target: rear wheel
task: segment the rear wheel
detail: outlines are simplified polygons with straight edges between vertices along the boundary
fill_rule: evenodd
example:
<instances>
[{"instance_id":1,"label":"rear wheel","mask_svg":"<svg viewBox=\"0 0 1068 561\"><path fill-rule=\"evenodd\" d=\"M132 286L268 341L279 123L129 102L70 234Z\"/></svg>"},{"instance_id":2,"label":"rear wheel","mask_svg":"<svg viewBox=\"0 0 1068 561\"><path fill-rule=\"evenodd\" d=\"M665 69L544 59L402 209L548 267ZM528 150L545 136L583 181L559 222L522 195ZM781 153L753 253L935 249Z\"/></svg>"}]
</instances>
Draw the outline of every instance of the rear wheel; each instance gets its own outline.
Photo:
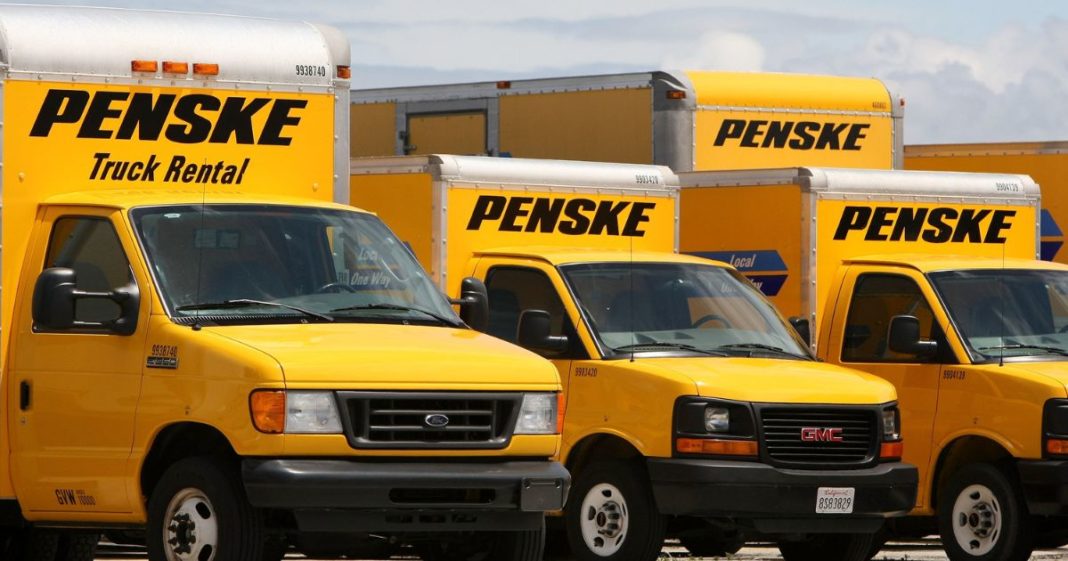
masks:
<instances>
[{"instance_id":1,"label":"rear wheel","mask_svg":"<svg viewBox=\"0 0 1068 561\"><path fill-rule=\"evenodd\" d=\"M212 458L188 458L175 463L165 472L153 491L148 506L148 519L146 538L149 560L154 561L263 561L265 536L261 513L249 505L236 472L226 462Z\"/></svg>"},{"instance_id":2,"label":"rear wheel","mask_svg":"<svg viewBox=\"0 0 1068 561\"><path fill-rule=\"evenodd\" d=\"M666 527L665 517L659 513L644 470L638 462L614 461L593 464L575 476L575 482L565 510L565 523L572 554L581 561L651 561L657 559L662 548Z\"/></svg>"},{"instance_id":3,"label":"rear wheel","mask_svg":"<svg viewBox=\"0 0 1068 561\"><path fill-rule=\"evenodd\" d=\"M818 534L805 541L779 543L779 548L784 561L868 561L874 539L873 534Z\"/></svg>"},{"instance_id":4,"label":"rear wheel","mask_svg":"<svg viewBox=\"0 0 1068 561\"><path fill-rule=\"evenodd\" d=\"M1033 541L1030 530L1029 517L1023 495L1015 476L1008 467L1001 467L989 464L972 464L964 467L954 474L939 496L938 513L940 535L948 557L953 561L1021 561L1029 558L1033 549Z\"/></svg>"}]
</instances>

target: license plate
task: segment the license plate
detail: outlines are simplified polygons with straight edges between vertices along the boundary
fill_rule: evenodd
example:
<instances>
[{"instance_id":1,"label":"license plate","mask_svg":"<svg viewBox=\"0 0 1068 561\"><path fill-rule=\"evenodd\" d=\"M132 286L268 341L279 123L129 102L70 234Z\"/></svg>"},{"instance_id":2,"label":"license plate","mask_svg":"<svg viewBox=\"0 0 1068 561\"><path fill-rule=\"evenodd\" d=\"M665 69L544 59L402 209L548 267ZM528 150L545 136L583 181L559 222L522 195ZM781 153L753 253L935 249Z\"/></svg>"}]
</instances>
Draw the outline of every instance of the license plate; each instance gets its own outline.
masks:
<instances>
[{"instance_id":1,"label":"license plate","mask_svg":"<svg viewBox=\"0 0 1068 561\"><path fill-rule=\"evenodd\" d=\"M817 491L817 496L815 512L821 514L848 514L853 513L855 493L855 488L843 488L821 487Z\"/></svg>"}]
</instances>

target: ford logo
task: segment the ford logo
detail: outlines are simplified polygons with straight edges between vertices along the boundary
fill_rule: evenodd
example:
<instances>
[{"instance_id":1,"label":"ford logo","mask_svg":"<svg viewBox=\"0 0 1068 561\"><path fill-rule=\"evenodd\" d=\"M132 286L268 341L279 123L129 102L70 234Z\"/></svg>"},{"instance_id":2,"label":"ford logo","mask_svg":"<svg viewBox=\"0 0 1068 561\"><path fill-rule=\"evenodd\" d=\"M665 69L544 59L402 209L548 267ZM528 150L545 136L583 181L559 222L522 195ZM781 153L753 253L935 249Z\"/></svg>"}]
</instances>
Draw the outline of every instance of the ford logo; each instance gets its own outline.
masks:
<instances>
[{"instance_id":1,"label":"ford logo","mask_svg":"<svg viewBox=\"0 0 1068 561\"><path fill-rule=\"evenodd\" d=\"M425 425L430 428L445 428L449 424L450 420L445 414L430 414L425 417L424 422Z\"/></svg>"}]
</instances>

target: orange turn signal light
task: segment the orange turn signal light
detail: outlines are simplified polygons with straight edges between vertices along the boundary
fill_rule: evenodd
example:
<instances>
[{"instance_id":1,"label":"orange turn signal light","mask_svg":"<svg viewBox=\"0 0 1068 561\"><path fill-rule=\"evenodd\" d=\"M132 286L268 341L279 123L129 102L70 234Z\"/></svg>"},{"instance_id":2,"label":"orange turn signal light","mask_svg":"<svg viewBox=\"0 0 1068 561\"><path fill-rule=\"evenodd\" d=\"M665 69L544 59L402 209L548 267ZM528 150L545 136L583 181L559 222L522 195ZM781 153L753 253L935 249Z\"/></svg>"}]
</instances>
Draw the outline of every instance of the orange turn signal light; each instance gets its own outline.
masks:
<instances>
[{"instance_id":1,"label":"orange turn signal light","mask_svg":"<svg viewBox=\"0 0 1068 561\"><path fill-rule=\"evenodd\" d=\"M176 74L188 74L189 70L189 64L185 62L162 61L163 73Z\"/></svg>"},{"instance_id":2,"label":"orange turn signal light","mask_svg":"<svg viewBox=\"0 0 1068 561\"><path fill-rule=\"evenodd\" d=\"M198 75L209 75L214 76L219 74L219 65L211 63L193 63L192 67L193 69L193 74Z\"/></svg>"},{"instance_id":3,"label":"orange turn signal light","mask_svg":"<svg viewBox=\"0 0 1068 561\"><path fill-rule=\"evenodd\" d=\"M253 423L256 429L264 433L277 434L284 432L286 413L286 396L284 390L261 390L252 393L250 399L250 406Z\"/></svg>"},{"instance_id":4,"label":"orange turn signal light","mask_svg":"<svg viewBox=\"0 0 1068 561\"><path fill-rule=\"evenodd\" d=\"M557 413L556 434L562 434L564 425L566 402L563 392L557 392Z\"/></svg>"},{"instance_id":5,"label":"orange turn signal light","mask_svg":"<svg viewBox=\"0 0 1068 561\"><path fill-rule=\"evenodd\" d=\"M679 438L676 442L676 449L678 453L695 454L728 455L733 456L756 456L758 452L757 442L750 440L727 440L713 439Z\"/></svg>"},{"instance_id":6,"label":"orange turn signal light","mask_svg":"<svg viewBox=\"0 0 1068 561\"><path fill-rule=\"evenodd\" d=\"M342 65L337 65L337 78L342 79L351 79L351 70L350 66Z\"/></svg>"},{"instance_id":7,"label":"orange turn signal light","mask_svg":"<svg viewBox=\"0 0 1068 561\"><path fill-rule=\"evenodd\" d=\"M145 72L154 73L158 71L158 62L153 60L131 60L131 68L132 72Z\"/></svg>"},{"instance_id":8,"label":"orange turn signal light","mask_svg":"<svg viewBox=\"0 0 1068 561\"><path fill-rule=\"evenodd\" d=\"M1060 439L1051 439L1046 440L1046 450L1049 454L1056 455L1068 455L1068 440Z\"/></svg>"},{"instance_id":9,"label":"orange turn signal light","mask_svg":"<svg viewBox=\"0 0 1068 561\"><path fill-rule=\"evenodd\" d=\"M681 100L686 98L686 92L683 90L669 90L665 92L665 94L667 99L674 100Z\"/></svg>"},{"instance_id":10,"label":"orange turn signal light","mask_svg":"<svg viewBox=\"0 0 1068 561\"><path fill-rule=\"evenodd\" d=\"M882 459L901 458L903 454L903 441L894 441L890 442L884 442L881 444L879 457Z\"/></svg>"}]
</instances>

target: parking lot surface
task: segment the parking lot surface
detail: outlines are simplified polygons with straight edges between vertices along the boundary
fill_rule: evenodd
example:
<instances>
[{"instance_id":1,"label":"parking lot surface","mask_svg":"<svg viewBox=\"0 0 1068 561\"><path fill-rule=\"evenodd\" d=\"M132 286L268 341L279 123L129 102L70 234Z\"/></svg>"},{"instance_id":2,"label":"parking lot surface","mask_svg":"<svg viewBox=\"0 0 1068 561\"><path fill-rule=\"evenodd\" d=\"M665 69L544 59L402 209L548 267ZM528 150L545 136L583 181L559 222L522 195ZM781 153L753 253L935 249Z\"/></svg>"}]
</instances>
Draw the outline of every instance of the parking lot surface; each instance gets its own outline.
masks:
<instances>
[{"instance_id":1,"label":"parking lot surface","mask_svg":"<svg viewBox=\"0 0 1068 561\"><path fill-rule=\"evenodd\" d=\"M875 557L875 561L941 561L947 559L938 540L922 540L920 541L892 543L887 545L883 551ZM144 551L140 548L103 545L96 561L145 561ZM769 544L764 546L748 547L727 558L714 558L743 561L772 561L781 559L776 548ZM661 559L683 559L696 561L713 558L699 558L691 556L685 549L669 543L662 552ZM1046 561L1068 560L1068 548L1036 551L1030 559ZM286 557L287 561L293 560L320 561L308 559L301 555L291 554ZM418 558L410 557L394 557L398 560L413 560Z\"/></svg>"}]
</instances>

